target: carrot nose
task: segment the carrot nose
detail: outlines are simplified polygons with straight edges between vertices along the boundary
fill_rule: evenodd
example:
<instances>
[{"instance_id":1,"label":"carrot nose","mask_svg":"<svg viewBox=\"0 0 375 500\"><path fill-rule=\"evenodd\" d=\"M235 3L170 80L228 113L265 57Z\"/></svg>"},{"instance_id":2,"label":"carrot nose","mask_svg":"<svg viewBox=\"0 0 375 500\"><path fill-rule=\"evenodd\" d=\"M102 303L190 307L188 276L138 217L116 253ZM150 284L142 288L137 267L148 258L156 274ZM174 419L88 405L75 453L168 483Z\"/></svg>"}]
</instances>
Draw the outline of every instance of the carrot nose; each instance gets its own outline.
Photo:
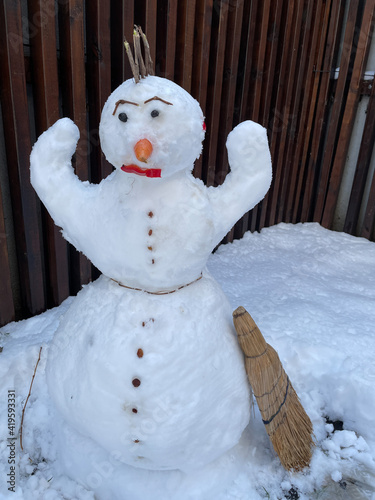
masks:
<instances>
[{"instance_id":1,"label":"carrot nose","mask_svg":"<svg viewBox=\"0 0 375 500\"><path fill-rule=\"evenodd\" d=\"M148 158L151 156L153 149L151 142L147 139L141 139L135 144L134 149L135 154L137 159L141 162L147 163Z\"/></svg>"}]
</instances>

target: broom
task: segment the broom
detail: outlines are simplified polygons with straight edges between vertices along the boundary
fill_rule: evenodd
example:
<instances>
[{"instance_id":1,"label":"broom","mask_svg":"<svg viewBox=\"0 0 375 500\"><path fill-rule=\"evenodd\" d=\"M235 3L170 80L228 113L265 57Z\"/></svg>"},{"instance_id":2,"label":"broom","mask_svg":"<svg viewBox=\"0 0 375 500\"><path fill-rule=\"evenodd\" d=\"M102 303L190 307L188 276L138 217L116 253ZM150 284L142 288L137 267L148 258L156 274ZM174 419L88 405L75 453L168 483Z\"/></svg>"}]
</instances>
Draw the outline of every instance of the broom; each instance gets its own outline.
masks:
<instances>
[{"instance_id":1,"label":"broom","mask_svg":"<svg viewBox=\"0 0 375 500\"><path fill-rule=\"evenodd\" d=\"M246 371L267 431L273 446L283 466L288 470L300 470L309 465L311 458L311 449L313 444L312 435L312 424L291 384L289 379L283 368L277 353L265 340L260 331L248 312L242 307L238 307L233 314L233 319L240 345L246 357Z\"/></svg>"}]
</instances>

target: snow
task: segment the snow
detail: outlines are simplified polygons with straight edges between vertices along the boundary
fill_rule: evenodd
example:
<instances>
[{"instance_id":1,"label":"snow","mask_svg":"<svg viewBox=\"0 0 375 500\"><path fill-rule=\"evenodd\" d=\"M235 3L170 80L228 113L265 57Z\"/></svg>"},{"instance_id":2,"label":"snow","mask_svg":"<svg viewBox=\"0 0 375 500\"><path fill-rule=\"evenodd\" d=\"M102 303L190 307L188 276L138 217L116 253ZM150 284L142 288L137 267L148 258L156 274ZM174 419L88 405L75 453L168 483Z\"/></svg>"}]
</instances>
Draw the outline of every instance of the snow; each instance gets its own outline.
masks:
<instances>
[{"instance_id":1,"label":"snow","mask_svg":"<svg viewBox=\"0 0 375 500\"><path fill-rule=\"evenodd\" d=\"M106 157L117 169L97 185L79 181L70 163L79 137L78 127L68 118L60 119L39 137L33 148L30 159L31 183L58 227L62 227L64 237L86 256L106 276L131 287L154 291L169 291L196 280L201 273L211 252L240 218L264 197L271 183L272 171L266 129L251 121L242 122L228 135L227 146L231 171L221 186L208 188L191 174L195 159L200 155L204 136L202 111L198 103L183 89L171 81L150 75L137 84L129 79L115 89L104 106L100 123L101 148ZM147 158L147 169L161 169L161 178L150 178L120 170L123 165L144 168L146 164L135 155L136 145L145 138L152 146L152 154ZM128 118L125 123L117 118L126 111ZM152 114L153 110L159 112L155 118Z\"/></svg>"},{"instance_id":2,"label":"snow","mask_svg":"<svg viewBox=\"0 0 375 500\"><path fill-rule=\"evenodd\" d=\"M276 350L313 424L316 444L310 468L300 473L286 472L275 456L255 405L250 423L234 453L225 454L198 472L186 474L178 471L149 471L130 467L118 468L101 454L96 444L66 429L59 434L60 425L48 393L45 372L52 338L59 325L60 319L78 299L70 297L59 307L27 320L9 324L0 330L0 381L0 499L13 498L19 500L94 500L93 490L69 478L62 472L61 457L72 445L71 467L80 481L92 484L94 489L101 480L103 485L102 498L172 500L199 499L206 500L309 499L375 499L375 430L373 426L375 410L375 334L375 244L363 239L329 231L316 224L280 224L253 234L246 233L242 240L221 247L209 258L208 269L220 284L234 309L241 304L250 312L266 339ZM16 390L16 429L19 433L22 413L41 346L42 351L31 393L24 413L23 432L23 452L16 443L16 493L9 492L7 481L10 472L7 405L9 390ZM89 468L91 457L95 457L95 470ZM147 484L153 485L150 494Z\"/></svg>"},{"instance_id":3,"label":"snow","mask_svg":"<svg viewBox=\"0 0 375 500\"><path fill-rule=\"evenodd\" d=\"M200 279L176 292L159 296L122 287L103 275L80 292L59 326L50 347L46 373L50 393L60 413L72 427L102 446L111 455L121 462L146 469L179 469L185 471L195 470L213 461L237 444L250 419L249 390L242 354L232 328L232 309L216 281L206 271ZM141 358L137 354L141 348Z\"/></svg>"}]
</instances>

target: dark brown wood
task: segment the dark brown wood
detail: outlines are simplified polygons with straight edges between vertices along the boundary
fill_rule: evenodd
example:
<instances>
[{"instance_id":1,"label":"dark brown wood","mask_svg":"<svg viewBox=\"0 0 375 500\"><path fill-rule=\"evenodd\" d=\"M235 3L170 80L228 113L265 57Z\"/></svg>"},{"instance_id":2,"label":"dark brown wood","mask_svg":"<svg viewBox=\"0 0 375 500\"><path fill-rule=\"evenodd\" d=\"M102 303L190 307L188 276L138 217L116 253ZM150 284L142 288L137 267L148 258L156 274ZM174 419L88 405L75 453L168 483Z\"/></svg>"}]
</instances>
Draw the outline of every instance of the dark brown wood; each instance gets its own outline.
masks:
<instances>
[{"instance_id":1,"label":"dark brown wood","mask_svg":"<svg viewBox=\"0 0 375 500\"><path fill-rule=\"evenodd\" d=\"M194 37L195 11L196 0L181 0L178 4L178 18L176 42L176 50L178 54L175 61L175 81L187 91L191 92L191 85L192 77Z\"/></svg>"},{"instance_id":2,"label":"dark brown wood","mask_svg":"<svg viewBox=\"0 0 375 500\"><path fill-rule=\"evenodd\" d=\"M330 169L337 143L337 135L340 131L342 107L345 103L344 95L350 67L350 60L353 44L353 37L355 33L358 10L359 0L353 0L350 2L340 61L337 65L340 69L335 91L331 115L329 121L328 131L322 158L321 172L319 182L313 217L315 221L321 221L329 179Z\"/></svg>"},{"instance_id":3,"label":"dark brown wood","mask_svg":"<svg viewBox=\"0 0 375 500\"><path fill-rule=\"evenodd\" d=\"M1 326L15 319L15 312L11 282L11 278L10 267L7 244L7 236L5 226L3 210L1 184L0 186L0 273L1 277L0 282L0 326Z\"/></svg>"},{"instance_id":4,"label":"dark brown wood","mask_svg":"<svg viewBox=\"0 0 375 500\"><path fill-rule=\"evenodd\" d=\"M219 1L221 2L216 2L213 12L213 24L212 28L215 34L215 43L211 44L210 59L212 66L210 66L210 76L208 82L208 94L206 111L207 121L207 134L206 134L208 146L206 149L204 159L206 162L205 182L209 186L217 185L222 183L224 178L216 168L218 136L221 105L222 86L225 51L226 39L226 32L228 17L228 4L223 0Z\"/></svg>"},{"instance_id":5,"label":"dark brown wood","mask_svg":"<svg viewBox=\"0 0 375 500\"><path fill-rule=\"evenodd\" d=\"M42 133L60 118L59 109L59 90L56 46L49 41L56 39L55 21L56 15L54 0L47 0L43 3L39 0L28 0L29 23L33 28L33 35L30 39L31 53L33 64L33 71L32 71L34 94L35 123L37 135ZM46 283L48 302L49 307L59 305L69 294L69 277L67 244L61 234L60 229L56 227L47 211L43 209L42 213L43 217L46 246Z\"/></svg>"},{"instance_id":6,"label":"dark brown wood","mask_svg":"<svg viewBox=\"0 0 375 500\"><path fill-rule=\"evenodd\" d=\"M154 64L154 70L155 72L156 49L157 43L157 39L156 35L157 31L157 0L146 0L145 11L145 22L144 31L147 37L149 43L150 49L150 53L152 60Z\"/></svg>"},{"instance_id":7,"label":"dark brown wood","mask_svg":"<svg viewBox=\"0 0 375 500\"><path fill-rule=\"evenodd\" d=\"M303 223L311 219L312 206L314 183L316 175L318 158L320 143L324 127L324 118L326 111L326 105L328 98L328 93L334 53L338 32L338 23L340 11L340 7L339 2L331 1L326 2L323 22L323 26L319 49L318 60L315 69L315 78L311 104L308 131L312 130L312 134L306 142L304 147L302 160L305 165L305 169L306 181L304 186L300 185L301 191L298 193L303 197L300 219Z\"/></svg>"},{"instance_id":8,"label":"dark brown wood","mask_svg":"<svg viewBox=\"0 0 375 500\"><path fill-rule=\"evenodd\" d=\"M375 81L373 81L372 89L366 113L366 119L356 166L356 171L354 176L352 188L344 226L344 231L351 234L355 235L360 213L363 198L374 146L375 138ZM374 204L375 200L369 198L368 203Z\"/></svg>"},{"instance_id":9,"label":"dark brown wood","mask_svg":"<svg viewBox=\"0 0 375 500\"><path fill-rule=\"evenodd\" d=\"M134 0L110 0L111 18L111 22L109 27L110 31L111 45L111 66L112 90L126 80L132 77L131 69L125 52L124 43L124 38L132 45L133 38L134 14Z\"/></svg>"},{"instance_id":10,"label":"dark brown wood","mask_svg":"<svg viewBox=\"0 0 375 500\"><path fill-rule=\"evenodd\" d=\"M156 48L156 75L167 78L173 81L174 79L175 56L176 50L176 39L177 17L177 2L173 0L159 0L158 3L157 39Z\"/></svg>"},{"instance_id":11,"label":"dark brown wood","mask_svg":"<svg viewBox=\"0 0 375 500\"><path fill-rule=\"evenodd\" d=\"M19 1L11 0L4 0L0 6L0 46L1 102L4 121L4 131L14 223L18 265L20 278L23 310L25 316L36 314L44 309L46 305L43 278L43 268L41 248L40 221L38 213L36 196L29 179L29 159L31 148L26 82L22 36L21 6Z\"/></svg>"},{"instance_id":12,"label":"dark brown wood","mask_svg":"<svg viewBox=\"0 0 375 500\"><path fill-rule=\"evenodd\" d=\"M281 132L288 118L285 114L285 97L287 90L287 79L290 74L290 60L292 53L293 37L293 33L295 14L299 2L288 2L287 12L285 22L285 30L282 48L282 52L280 56L281 61L280 65L279 80L275 105L274 114L279 116L280 120L274 121L274 127L277 122L279 123L278 129L271 131L270 149L272 158L277 159L277 163L274 163L273 180L268 197L264 201L262 205L262 210L267 210L266 225L271 225L274 223L275 213L277 209L278 195L282 174L282 152L279 157L278 151L280 147L281 141Z\"/></svg>"},{"instance_id":13,"label":"dark brown wood","mask_svg":"<svg viewBox=\"0 0 375 500\"><path fill-rule=\"evenodd\" d=\"M193 60L192 80L191 91L192 96L199 102L205 116L206 110L207 88L209 63L211 28L213 0L203 0L202 2L198 2L196 6L195 33ZM202 155L195 163L193 172L195 177L202 178L202 168L203 158Z\"/></svg>"},{"instance_id":14,"label":"dark brown wood","mask_svg":"<svg viewBox=\"0 0 375 500\"><path fill-rule=\"evenodd\" d=\"M243 8L243 0L237 2L236 8L230 9L228 13L227 32L223 77L221 101L220 128L218 132L218 143L217 156L223 175L226 175L228 171L228 161L226 155L226 149L225 144L228 135L233 128L233 122L234 106L237 78L237 72L240 44L240 38Z\"/></svg>"},{"instance_id":15,"label":"dark brown wood","mask_svg":"<svg viewBox=\"0 0 375 500\"><path fill-rule=\"evenodd\" d=\"M213 0L204 0L201 2L197 2L196 11L195 28L196 34L194 40L193 69L192 74L192 81L191 92L193 97L197 99L204 113L206 108L207 88L209 61L210 47Z\"/></svg>"},{"instance_id":16,"label":"dark brown wood","mask_svg":"<svg viewBox=\"0 0 375 500\"><path fill-rule=\"evenodd\" d=\"M254 82L252 88L249 111L252 120L259 122L261 102L265 69L265 57L267 46L267 41L269 21L271 0L265 0L262 5L261 19L259 23L260 30L259 31L259 37L256 39L254 48L253 69L253 73L252 71Z\"/></svg>"},{"instance_id":17,"label":"dark brown wood","mask_svg":"<svg viewBox=\"0 0 375 500\"><path fill-rule=\"evenodd\" d=\"M77 176L83 181L90 179L89 163L87 138L86 103L86 94L84 40L84 0L62 0L59 6L60 40L61 56L61 69L63 77L63 114L71 118L76 124L80 130L81 138L77 146L74 165ZM85 256L71 247L71 256L70 260L71 266L71 293L77 293L83 284L88 283L91 279L91 264Z\"/></svg>"},{"instance_id":18,"label":"dark brown wood","mask_svg":"<svg viewBox=\"0 0 375 500\"><path fill-rule=\"evenodd\" d=\"M333 164L321 224L326 227L331 227L333 220L344 168L352 132L360 94L360 84L365 68L365 63L367 59L374 26L374 16L375 0L368 0L365 5L362 21L361 30L363 34L363 38L356 48L356 52L345 109L342 120L342 124L338 141L339 146L337 149Z\"/></svg>"},{"instance_id":19,"label":"dark brown wood","mask_svg":"<svg viewBox=\"0 0 375 500\"><path fill-rule=\"evenodd\" d=\"M265 127L270 126L272 99L275 78L277 54L280 40L279 38L281 26L280 26L283 8L283 0L272 0L270 10L266 45L265 64L265 68L263 80L262 103L261 108L261 112L258 118L259 122Z\"/></svg>"},{"instance_id":20,"label":"dark brown wood","mask_svg":"<svg viewBox=\"0 0 375 500\"><path fill-rule=\"evenodd\" d=\"M251 83L252 63L253 54L255 42L255 34L257 23L258 2L253 1L251 2L245 2L243 14L243 20L238 72L237 83L238 81L235 104L234 115L234 125L252 117L248 113L248 104ZM248 229L249 221L251 218L251 211L243 216L236 224L234 230L234 238L241 238Z\"/></svg>"},{"instance_id":21,"label":"dark brown wood","mask_svg":"<svg viewBox=\"0 0 375 500\"><path fill-rule=\"evenodd\" d=\"M303 5L300 3L296 18L296 25L300 28L295 30L290 72L296 75L290 81L287 86L286 107L286 121L281 133L281 143L284 149L283 158L283 172L281 183L279 198L279 206L278 211L275 215L275 222L286 221L286 207L289 199L293 199L296 181L295 156L297 134L298 126L301 122L302 93L309 80L305 73L309 58L309 54L310 36L312 32L311 26L313 7L313 2L309 1Z\"/></svg>"},{"instance_id":22,"label":"dark brown wood","mask_svg":"<svg viewBox=\"0 0 375 500\"><path fill-rule=\"evenodd\" d=\"M292 127L295 134L295 143L293 146L288 141L286 162L291 164L291 168L289 186L289 193L286 201L284 219L285 222L297 222L293 218L293 208L298 205L299 200L296 195L298 180L302 178L300 159L305 142L308 140L307 125L309 117L308 114L311 102L311 95L314 79L314 68L317 43L321 30L321 24L316 21L320 19L322 10L322 0L309 0L307 8L305 32L302 47L301 66L298 77L297 87L301 96L301 103L298 103L296 98L292 118L293 122Z\"/></svg>"},{"instance_id":23,"label":"dark brown wood","mask_svg":"<svg viewBox=\"0 0 375 500\"><path fill-rule=\"evenodd\" d=\"M252 69L252 85L250 91L248 102L248 115L254 121L258 122L260 121L264 76L268 69L265 70L265 59L267 47L267 40L269 28L270 10L271 0L266 0L258 10L257 14L259 19L257 23L258 27L254 42ZM254 231L257 227L258 211L261 205L257 205L249 214L248 226L251 231Z\"/></svg>"},{"instance_id":24,"label":"dark brown wood","mask_svg":"<svg viewBox=\"0 0 375 500\"><path fill-rule=\"evenodd\" d=\"M293 26L291 45L291 53L288 66L289 70L286 79L286 85L285 99L283 105L283 117L281 131L280 143L278 153L278 158L282 165L279 169L280 173L278 177L280 179L278 196L277 213L275 203L271 204L269 224L280 223L283 219L285 204L289 186L290 174L290 164L286 159L286 148L288 144L293 144L294 140L293 121L296 120L298 111L298 93L296 89L296 85L298 81L298 74L302 64L299 50L300 46L302 24L303 22L304 6L304 2L297 2Z\"/></svg>"},{"instance_id":25,"label":"dark brown wood","mask_svg":"<svg viewBox=\"0 0 375 500\"><path fill-rule=\"evenodd\" d=\"M375 222L375 175L373 175L372 181L370 187L368 199L365 211L361 230L359 236L370 239L374 240L375 236L374 232Z\"/></svg>"},{"instance_id":26,"label":"dark brown wood","mask_svg":"<svg viewBox=\"0 0 375 500\"><path fill-rule=\"evenodd\" d=\"M226 48L225 53L223 83L222 86L222 100L220 120L220 127L218 137L217 161L223 178L228 174L229 168L226 147L226 143L227 137L233 128L233 122L234 108L237 80L238 64L240 45L241 37L240 39L243 11L243 0L238 0L236 4L229 8L228 15ZM226 237L226 242L233 241L234 231L233 227Z\"/></svg>"},{"instance_id":27,"label":"dark brown wood","mask_svg":"<svg viewBox=\"0 0 375 500\"><path fill-rule=\"evenodd\" d=\"M110 4L105 0L92 0L86 4L87 69L87 80L89 123L89 130L87 135L88 151L90 155L91 181L98 183L112 172L113 168L106 160L100 149L99 132L99 127L101 112L105 103L111 92L111 67L110 34L108 27L110 24Z\"/></svg>"}]
</instances>

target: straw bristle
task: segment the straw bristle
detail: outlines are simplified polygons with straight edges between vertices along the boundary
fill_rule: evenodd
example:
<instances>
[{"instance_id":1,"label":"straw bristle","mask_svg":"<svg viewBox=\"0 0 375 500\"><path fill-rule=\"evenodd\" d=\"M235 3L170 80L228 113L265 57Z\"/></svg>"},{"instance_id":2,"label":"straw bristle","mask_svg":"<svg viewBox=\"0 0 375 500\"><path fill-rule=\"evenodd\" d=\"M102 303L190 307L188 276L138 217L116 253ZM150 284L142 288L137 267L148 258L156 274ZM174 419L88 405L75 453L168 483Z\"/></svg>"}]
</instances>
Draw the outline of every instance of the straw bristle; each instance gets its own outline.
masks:
<instances>
[{"instance_id":1,"label":"straw bristle","mask_svg":"<svg viewBox=\"0 0 375 500\"><path fill-rule=\"evenodd\" d=\"M251 385L268 434L275 450L278 455L283 466L287 469L300 470L309 465L311 458L311 449L313 444L312 435L312 425L296 394L288 377L283 368L277 353L265 340L251 316L243 307L240 307L232 314L240 345L246 357L245 364L248 377Z\"/></svg>"}]
</instances>

